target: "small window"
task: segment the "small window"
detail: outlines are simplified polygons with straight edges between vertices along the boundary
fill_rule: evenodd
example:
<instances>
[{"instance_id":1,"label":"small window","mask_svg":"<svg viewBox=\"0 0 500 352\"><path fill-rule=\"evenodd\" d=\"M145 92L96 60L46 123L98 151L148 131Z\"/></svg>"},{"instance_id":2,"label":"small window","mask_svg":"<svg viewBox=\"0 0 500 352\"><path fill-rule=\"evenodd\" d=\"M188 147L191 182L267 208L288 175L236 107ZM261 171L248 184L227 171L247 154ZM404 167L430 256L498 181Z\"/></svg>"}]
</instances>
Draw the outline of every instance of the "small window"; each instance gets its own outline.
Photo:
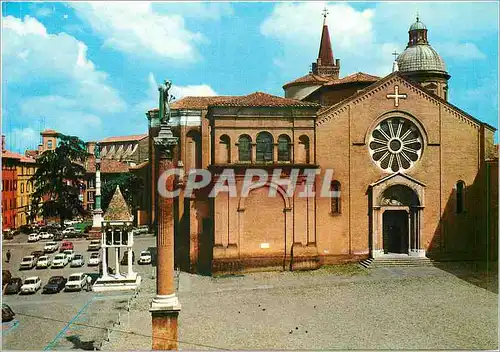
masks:
<instances>
[{"instance_id":1,"label":"small window","mask_svg":"<svg viewBox=\"0 0 500 352\"><path fill-rule=\"evenodd\" d=\"M48 149L52 149L52 142L50 139L47 143L47 145Z\"/></svg>"},{"instance_id":2,"label":"small window","mask_svg":"<svg viewBox=\"0 0 500 352\"><path fill-rule=\"evenodd\" d=\"M222 135L220 138L220 155L221 161L224 163L230 163L231 161L231 146L230 137L227 135Z\"/></svg>"},{"instance_id":3,"label":"small window","mask_svg":"<svg viewBox=\"0 0 500 352\"><path fill-rule=\"evenodd\" d=\"M278 161L290 161L290 150L291 146L290 143L290 139L291 138L286 135L280 135L278 139Z\"/></svg>"},{"instance_id":4,"label":"small window","mask_svg":"<svg viewBox=\"0 0 500 352\"><path fill-rule=\"evenodd\" d=\"M251 142L251 137L247 135L243 135L239 137L238 143L238 147L239 161L242 162L247 162L251 161L251 147L252 149Z\"/></svg>"},{"instance_id":5,"label":"small window","mask_svg":"<svg viewBox=\"0 0 500 352\"><path fill-rule=\"evenodd\" d=\"M23 193L24 193L24 183L21 183L21 185L20 192Z\"/></svg>"},{"instance_id":6,"label":"small window","mask_svg":"<svg viewBox=\"0 0 500 352\"><path fill-rule=\"evenodd\" d=\"M268 132L262 132L257 135L256 142L256 160L259 162L273 162L273 146L274 148L273 140L273 136Z\"/></svg>"},{"instance_id":7,"label":"small window","mask_svg":"<svg viewBox=\"0 0 500 352\"><path fill-rule=\"evenodd\" d=\"M456 185L456 212L459 213L463 213L465 210L465 182L461 181L458 181Z\"/></svg>"},{"instance_id":8,"label":"small window","mask_svg":"<svg viewBox=\"0 0 500 352\"><path fill-rule=\"evenodd\" d=\"M340 195L341 189L341 185L339 181L335 180L331 182L330 186L330 190L331 192L335 192L331 198L331 213L334 214L340 214L341 212L341 193Z\"/></svg>"}]
</instances>

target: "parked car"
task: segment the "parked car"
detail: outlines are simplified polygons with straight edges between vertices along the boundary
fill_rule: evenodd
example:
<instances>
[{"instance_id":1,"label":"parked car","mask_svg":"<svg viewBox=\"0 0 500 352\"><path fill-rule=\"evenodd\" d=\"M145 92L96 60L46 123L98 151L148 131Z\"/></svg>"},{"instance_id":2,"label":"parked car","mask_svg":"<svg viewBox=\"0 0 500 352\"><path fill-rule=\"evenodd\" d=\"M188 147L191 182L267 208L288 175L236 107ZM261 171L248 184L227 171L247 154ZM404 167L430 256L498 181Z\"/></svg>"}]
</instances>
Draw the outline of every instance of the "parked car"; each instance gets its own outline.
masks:
<instances>
[{"instance_id":1,"label":"parked car","mask_svg":"<svg viewBox=\"0 0 500 352\"><path fill-rule=\"evenodd\" d=\"M71 226L67 227L62 231L62 233L63 235L67 235L72 233L75 232L75 228Z\"/></svg>"},{"instance_id":2,"label":"parked car","mask_svg":"<svg viewBox=\"0 0 500 352\"><path fill-rule=\"evenodd\" d=\"M128 251L129 250L125 251L121 261L120 264L123 265L127 265L128 263ZM135 254L133 250L132 253L132 265L135 261Z\"/></svg>"},{"instance_id":3,"label":"parked car","mask_svg":"<svg viewBox=\"0 0 500 352\"><path fill-rule=\"evenodd\" d=\"M8 305L3 303L2 306L2 322L10 321L14 319L15 315L15 314L12 309Z\"/></svg>"},{"instance_id":4,"label":"parked car","mask_svg":"<svg viewBox=\"0 0 500 352\"><path fill-rule=\"evenodd\" d=\"M64 235L61 233L56 233L54 236L53 240L56 241L62 241L64 239Z\"/></svg>"},{"instance_id":5,"label":"parked car","mask_svg":"<svg viewBox=\"0 0 500 352\"><path fill-rule=\"evenodd\" d=\"M23 258L20 265L20 270L28 269L32 269L36 264L36 259L33 255L29 255L24 257Z\"/></svg>"},{"instance_id":6,"label":"parked car","mask_svg":"<svg viewBox=\"0 0 500 352\"><path fill-rule=\"evenodd\" d=\"M22 279L17 277L9 279L8 281L5 290L5 294L15 294L19 293L22 285Z\"/></svg>"},{"instance_id":7,"label":"parked car","mask_svg":"<svg viewBox=\"0 0 500 352\"><path fill-rule=\"evenodd\" d=\"M98 251L101 247L101 241L99 240L91 240L88 246L87 251Z\"/></svg>"},{"instance_id":8,"label":"parked car","mask_svg":"<svg viewBox=\"0 0 500 352\"><path fill-rule=\"evenodd\" d=\"M69 260L67 256L63 253L56 254L52 262L52 268L62 268L66 266L68 264Z\"/></svg>"},{"instance_id":9,"label":"parked car","mask_svg":"<svg viewBox=\"0 0 500 352\"><path fill-rule=\"evenodd\" d=\"M66 250L73 250L74 248L74 246L72 242L68 241L63 241L59 249L60 252L64 252Z\"/></svg>"},{"instance_id":10,"label":"parked car","mask_svg":"<svg viewBox=\"0 0 500 352\"><path fill-rule=\"evenodd\" d=\"M34 293L37 291L41 288L41 281L40 277L36 276L32 277L30 277L26 279L21 287L21 293L24 294L30 293Z\"/></svg>"},{"instance_id":11,"label":"parked car","mask_svg":"<svg viewBox=\"0 0 500 352\"><path fill-rule=\"evenodd\" d=\"M86 277L87 275L83 273L76 273L70 275L65 285L65 291L72 291L74 290L81 291L82 289L86 284Z\"/></svg>"},{"instance_id":12,"label":"parked car","mask_svg":"<svg viewBox=\"0 0 500 352\"><path fill-rule=\"evenodd\" d=\"M66 250L62 253L64 254L68 257L68 261L71 262L74 256L74 254L75 254L73 249L69 249L67 250Z\"/></svg>"},{"instance_id":13,"label":"parked car","mask_svg":"<svg viewBox=\"0 0 500 352\"><path fill-rule=\"evenodd\" d=\"M39 257L44 255L44 251L38 250L34 251L30 252L32 253L29 253L37 259L39 258Z\"/></svg>"},{"instance_id":14,"label":"parked car","mask_svg":"<svg viewBox=\"0 0 500 352\"><path fill-rule=\"evenodd\" d=\"M28 240L26 241L31 242L35 242L39 241L40 237L41 236L37 233L32 233L28 235Z\"/></svg>"},{"instance_id":15,"label":"parked car","mask_svg":"<svg viewBox=\"0 0 500 352\"><path fill-rule=\"evenodd\" d=\"M47 253L52 253L57 251L59 247L59 245L55 242L47 242L44 247L44 252Z\"/></svg>"},{"instance_id":16,"label":"parked car","mask_svg":"<svg viewBox=\"0 0 500 352\"><path fill-rule=\"evenodd\" d=\"M151 264L152 259L151 254L149 251L143 251L140 253L140 257L138 261L138 264Z\"/></svg>"},{"instance_id":17,"label":"parked car","mask_svg":"<svg viewBox=\"0 0 500 352\"><path fill-rule=\"evenodd\" d=\"M99 265L101 261L99 253L91 253L91 254L88 261L87 266L95 266Z\"/></svg>"},{"instance_id":18,"label":"parked car","mask_svg":"<svg viewBox=\"0 0 500 352\"><path fill-rule=\"evenodd\" d=\"M82 254L74 254L73 258L72 258L70 266L73 267L82 267L84 264L84 258Z\"/></svg>"},{"instance_id":19,"label":"parked car","mask_svg":"<svg viewBox=\"0 0 500 352\"><path fill-rule=\"evenodd\" d=\"M67 279L62 276L53 276L48 280L47 284L43 287L42 292L43 293L57 293L64 289Z\"/></svg>"},{"instance_id":20,"label":"parked car","mask_svg":"<svg viewBox=\"0 0 500 352\"><path fill-rule=\"evenodd\" d=\"M38 259L36 266L37 269L49 268L51 264L51 259L47 256L43 255L45 256L40 256Z\"/></svg>"},{"instance_id":21,"label":"parked car","mask_svg":"<svg viewBox=\"0 0 500 352\"><path fill-rule=\"evenodd\" d=\"M51 233L47 232L41 232L40 235L41 239L51 239L55 236Z\"/></svg>"}]
</instances>

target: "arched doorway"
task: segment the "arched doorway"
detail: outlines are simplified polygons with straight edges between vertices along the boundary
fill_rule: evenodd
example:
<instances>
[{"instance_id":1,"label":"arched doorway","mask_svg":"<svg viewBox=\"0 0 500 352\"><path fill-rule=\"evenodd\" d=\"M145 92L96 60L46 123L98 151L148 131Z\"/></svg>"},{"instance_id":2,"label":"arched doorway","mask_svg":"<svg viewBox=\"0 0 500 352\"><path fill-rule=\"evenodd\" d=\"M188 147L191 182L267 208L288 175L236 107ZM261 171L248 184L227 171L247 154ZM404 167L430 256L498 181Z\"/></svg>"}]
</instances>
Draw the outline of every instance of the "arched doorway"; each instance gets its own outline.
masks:
<instances>
[{"instance_id":1,"label":"arched doorway","mask_svg":"<svg viewBox=\"0 0 500 352\"><path fill-rule=\"evenodd\" d=\"M388 255L397 255L426 256L421 241L421 228L423 213L423 193L424 185L404 175L396 175L386 178L372 185L372 192L371 196L372 202L371 210L370 214L371 218L371 231L370 250L373 257Z\"/></svg>"}]
</instances>

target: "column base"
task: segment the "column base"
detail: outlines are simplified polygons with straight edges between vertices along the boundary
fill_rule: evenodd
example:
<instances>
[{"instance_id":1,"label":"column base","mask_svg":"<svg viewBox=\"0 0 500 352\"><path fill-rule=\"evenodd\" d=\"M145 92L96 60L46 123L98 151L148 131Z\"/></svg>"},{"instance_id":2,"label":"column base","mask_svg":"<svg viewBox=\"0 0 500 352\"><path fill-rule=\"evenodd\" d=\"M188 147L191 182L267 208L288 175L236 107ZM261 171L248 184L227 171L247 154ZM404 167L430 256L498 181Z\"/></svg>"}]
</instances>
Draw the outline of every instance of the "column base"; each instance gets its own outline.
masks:
<instances>
[{"instance_id":1,"label":"column base","mask_svg":"<svg viewBox=\"0 0 500 352\"><path fill-rule=\"evenodd\" d=\"M152 317L152 350L178 350L178 317L179 311L158 311L151 311Z\"/></svg>"},{"instance_id":2,"label":"column base","mask_svg":"<svg viewBox=\"0 0 500 352\"><path fill-rule=\"evenodd\" d=\"M414 250L410 250L409 252L409 256L416 257L426 257L426 253L425 249L416 249Z\"/></svg>"},{"instance_id":3,"label":"column base","mask_svg":"<svg viewBox=\"0 0 500 352\"><path fill-rule=\"evenodd\" d=\"M177 312L181 310L181 305L175 293L168 295L156 295L153 299L151 303L150 312L170 312L177 311Z\"/></svg>"},{"instance_id":4,"label":"column base","mask_svg":"<svg viewBox=\"0 0 500 352\"><path fill-rule=\"evenodd\" d=\"M134 272L135 276L131 278L126 278L124 277L118 278L111 276L105 276L98 278L92 287L93 292L117 291L120 290L134 290L139 287L142 280L141 276Z\"/></svg>"},{"instance_id":5,"label":"column base","mask_svg":"<svg viewBox=\"0 0 500 352\"><path fill-rule=\"evenodd\" d=\"M384 251L383 249L381 250L372 250L371 255L372 258L376 258L379 257L384 256Z\"/></svg>"}]
</instances>

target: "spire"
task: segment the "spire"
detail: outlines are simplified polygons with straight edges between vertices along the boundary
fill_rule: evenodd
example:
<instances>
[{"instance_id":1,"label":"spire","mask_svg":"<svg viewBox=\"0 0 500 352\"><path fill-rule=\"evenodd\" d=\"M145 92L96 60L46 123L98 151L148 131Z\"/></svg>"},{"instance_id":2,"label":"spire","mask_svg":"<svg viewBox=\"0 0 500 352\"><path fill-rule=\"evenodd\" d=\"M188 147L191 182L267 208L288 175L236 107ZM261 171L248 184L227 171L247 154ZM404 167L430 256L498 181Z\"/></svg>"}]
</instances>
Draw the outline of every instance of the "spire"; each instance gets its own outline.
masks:
<instances>
[{"instance_id":1,"label":"spire","mask_svg":"<svg viewBox=\"0 0 500 352\"><path fill-rule=\"evenodd\" d=\"M333 52L331 44L329 32L328 27L326 22L326 18L328 14L328 10L325 5L325 7L322 12L323 20L322 32L318 57L315 63L312 64L312 70L314 74L321 75L327 75L334 76L334 78L338 78L340 66L340 60L334 60Z\"/></svg>"},{"instance_id":2,"label":"spire","mask_svg":"<svg viewBox=\"0 0 500 352\"><path fill-rule=\"evenodd\" d=\"M129 211L128 206L122 194L118 185L115 190L115 191L106 211L104 215L104 221L131 221L132 216Z\"/></svg>"}]
</instances>

